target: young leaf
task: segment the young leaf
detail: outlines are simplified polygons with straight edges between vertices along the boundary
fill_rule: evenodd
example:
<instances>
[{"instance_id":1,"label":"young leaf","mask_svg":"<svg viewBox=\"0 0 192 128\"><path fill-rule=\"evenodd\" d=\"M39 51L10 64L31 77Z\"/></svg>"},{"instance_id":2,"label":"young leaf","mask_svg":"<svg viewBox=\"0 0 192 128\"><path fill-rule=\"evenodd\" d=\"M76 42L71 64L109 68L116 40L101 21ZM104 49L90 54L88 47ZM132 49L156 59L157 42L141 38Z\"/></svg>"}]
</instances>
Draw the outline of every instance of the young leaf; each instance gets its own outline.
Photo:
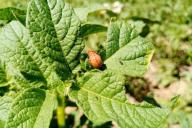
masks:
<instances>
[{"instance_id":1,"label":"young leaf","mask_svg":"<svg viewBox=\"0 0 192 128\"><path fill-rule=\"evenodd\" d=\"M19 21L23 24L25 24L26 12L26 11L11 7L6 8L0 9L0 20L9 22L14 20L18 20Z\"/></svg>"},{"instance_id":2,"label":"young leaf","mask_svg":"<svg viewBox=\"0 0 192 128\"><path fill-rule=\"evenodd\" d=\"M87 36L88 35L100 32L104 32L107 31L107 27L103 26L104 25L94 24L85 24L81 27L80 32L80 36L83 37Z\"/></svg>"},{"instance_id":3,"label":"young leaf","mask_svg":"<svg viewBox=\"0 0 192 128\"><path fill-rule=\"evenodd\" d=\"M79 58L79 53L81 52L83 44L82 43L82 39L78 37L81 24L79 19L78 18L75 14L73 9L69 4L65 4L63 0L31 0L28 7L27 16L27 26L29 29L33 44L34 45L30 47L36 47L39 49L35 52L41 52L44 54L50 53L48 54L52 55L47 58L42 56L41 60L51 62L51 66L55 63L52 64L52 60L57 60L59 64L60 63L66 63L71 70L72 70L78 65L79 61L78 56ZM39 42L41 42L41 47L39 47ZM60 72L59 69L58 72ZM67 62L64 61L66 60Z\"/></svg>"},{"instance_id":4,"label":"young leaf","mask_svg":"<svg viewBox=\"0 0 192 128\"><path fill-rule=\"evenodd\" d=\"M82 21L86 21L89 14L100 11L105 10L114 15L117 15L115 13L110 10L106 7L101 4L91 4L87 7L79 8L75 8L75 11L77 15L78 15L81 20Z\"/></svg>"},{"instance_id":5,"label":"young leaf","mask_svg":"<svg viewBox=\"0 0 192 128\"><path fill-rule=\"evenodd\" d=\"M109 121L114 121L122 128L154 128L160 126L162 122L163 124L168 114L168 110L163 108L156 107L149 104L144 104L136 105L128 103L127 99L126 98L124 86L124 80L122 76L110 71L104 71L106 72L94 73L87 73L78 83L79 86L73 89L70 94L71 97L77 100L78 105L83 109L88 118L96 123L103 123Z\"/></svg>"},{"instance_id":6,"label":"young leaf","mask_svg":"<svg viewBox=\"0 0 192 128\"><path fill-rule=\"evenodd\" d=\"M1 126L1 125L4 125L8 118L8 113L10 109L12 101L13 101L11 97L5 96L4 97L0 97L0 128ZM5 126L2 126L3 127Z\"/></svg>"},{"instance_id":7,"label":"young leaf","mask_svg":"<svg viewBox=\"0 0 192 128\"><path fill-rule=\"evenodd\" d=\"M108 69L116 70L119 73L131 76L140 76L144 74L147 69L152 56L154 51L153 49L153 45L149 42L147 41L143 38L139 36L134 27L131 26L125 22L114 22L109 26L108 30L107 39L108 37L108 42L106 48L106 54L107 58L104 63L105 63Z\"/></svg>"},{"instance_id":8,"label":"young leaf","mask_svg":"<svg viewBox=\"0 0 192 128\"><path fill-rule=\"evenodd\" d=\"M53 111L55 107L56 103L56 97L55 97L47 92L40 89L38 89L32 88L34 89L30 89L26 90L16 97L10 109L8 120L5 125L5 128L14 128L18 127L29 128L49 128L49 125L52 118Z\"/></svg>"}]
</instances>

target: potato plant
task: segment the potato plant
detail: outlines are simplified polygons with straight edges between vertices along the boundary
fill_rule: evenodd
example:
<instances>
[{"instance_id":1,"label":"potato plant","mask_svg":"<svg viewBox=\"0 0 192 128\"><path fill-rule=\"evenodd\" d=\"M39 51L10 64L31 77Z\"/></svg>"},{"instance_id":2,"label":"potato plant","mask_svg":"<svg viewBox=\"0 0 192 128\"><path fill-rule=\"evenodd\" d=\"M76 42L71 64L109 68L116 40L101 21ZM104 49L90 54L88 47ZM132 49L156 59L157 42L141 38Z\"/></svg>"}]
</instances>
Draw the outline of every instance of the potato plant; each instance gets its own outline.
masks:
<instances>
[{"instance_id":1,"label":"potato plant","mask_svg":"<svg viewBox=\"0 0 192 128\"><path fill-rule=\"evenodd\" d=\"M158 107L146 102L138 104L131 104L127 98L124 85L126 76L139 77L143 75L147 70L154 51L152 43L142 37L140 37L134 26L125 21L111 21L110 25L106 27L101 25L91 24L82 22L71 6L62 0L30 0L28 4L27 11L22 11L22 16L17 9L10 8L5 11L4 18L10 17L6 24L2 27L0 34L0 87L9 86L18 90L14 97L9 95L5 95L0 98L0 127L5 128L48 128L53 117L53 113L56 109L58 123L60 127L65 127L65 114L64 109L65 105L65 97L69 97L71 100L75 101L79 108L82 109L87 118L96 124L101 124L112 120L119 128L156 128L161 126L167 117L169 112L168 108ZM80 57L85 46L85 37L92 33L96 33L106 31L107 38L104 47L103 65L105 68L101 70L97 69L86 70L82 73ZM10 11L11 9L11 13L6 13Z\"/></svg>"}]
</instances>

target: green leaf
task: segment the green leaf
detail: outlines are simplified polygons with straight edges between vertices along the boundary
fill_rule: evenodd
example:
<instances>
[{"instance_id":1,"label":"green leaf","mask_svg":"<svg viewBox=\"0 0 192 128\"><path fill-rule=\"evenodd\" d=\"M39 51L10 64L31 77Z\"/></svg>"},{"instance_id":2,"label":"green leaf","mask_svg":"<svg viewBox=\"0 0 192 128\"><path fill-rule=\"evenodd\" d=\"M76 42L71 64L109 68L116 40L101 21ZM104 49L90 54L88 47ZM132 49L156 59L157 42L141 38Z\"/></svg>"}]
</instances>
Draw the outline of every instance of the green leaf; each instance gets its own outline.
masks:
<instances>
[{"instance_id":1,"label":"green leaf","mask_svg":"<svg viewBox=\"0 0 192 128\"><path fill-rule=\"evenodd\" d=\"M153 45L151 43L147 41L143 38L139 36L134 27L125 22L113 22L109 27L107 36L108 40L106 48L106 54L107 58L104 62L109 70L111 69L116 71L117 72L125 75L134 76L139 76L143 75L146 71L148 67L154 51Z\"/></svg>"},{"instance_id":2,"label":"green leaf","mask_svg":"<svg viewBox=\"0 0 192 128\"><path fill-rule=\"evenodd\" d=\"M6 8L0 9L0 20L9 22L15 20L17 20L24 24L25 24L26 12L26 11L11 7Z\"/></svg>"},{"instance_id":3,"label":"green leaf","mask_svg":"<svg viewBox=\"0 0 192 128\"><path fill-rule=\"evenodd\" d=\"M19 95L17 96L12 105L10 109L8 120L6 123L5 128L15 128L19 127L28 128L49 128L50 122L52 118L53 111L56 105L56 97L49 93L40 89L38 89L32 88L34 89L29 89L24 91Z\"/></svg>"},{"instance_id":4,"label":"green leaf","mask_svg":"<svg viewBox=\"0 0 192 128\"><path fill-rule=\"evenodd\" d=\"M172 97L170 103L170 108L173 109L177 107L178 106L179 106L180 99L180 95L175 95L177 96Z\"/></svg>"},{"instance_id":5,"label":"green leaf","mask_svg":"<svg viewBox=\"0 0 192 128\"><path fill-rule=\"evenodd\" d=\"M39 79L44 77L39 77L42 75L37 71L37 67L30 56L29 55L27 56L28 53L25 47L24 48L24 43L27 43L29 38L27 32L27 30L18 22L14 21L2 28L2 32L0 34L0 58L6 65L7 71L6 73L11 75L14 78L20 83L27 84L27 71L29 75L30 70L32 73L34 70L33 76L35 77L36 75ZM25 78L26 75L26 79Z\"/></svg>"},{"instance_id":6,"label":"green leaf","mask_svg":"<svg viewBox=\"0 0 192 128\"><path fill-rule=\"evenodd\" d=\"M107 15L116 16L118 15L107 7L103 6L105 5L99 4L93 3L95 4L91 3L93 4L89 4L89 6L85 7L75 8L75 11L77 15L78 15L81 20L82 21L86 21L90 13L91 14L98 13L98 12L103 11L105 11L109 14Z\"/></svg>"},{"instance_id":7,"label":"green leaf","mask_svg":"<svg viewBox=\"0 0 192 128\"><path fill-rule=\"evenodd\" d=\"M138 34L142 34L142 33L147 25L142 21L134 21L131 20L127 21L129 24L133 25Z\"/></svg>"},{"instance_id":8,"label":"green leaf","mask_svg":"<svg viewBox=\"0 0 192 128\"><path fill-rule=\"evenodd\" d=\"M92 4L87 7L81 8L75 8L75 11L76 13L82 21L86 20L88 15L91 13L98 11L104 10L108 9L107 8L100 4Z\"/></svg>"},{"instance_id":9,"label":"green leaf","mask_svg":"<svg viewBox=\"0 0 192 128\"><path fill-rule=\"evenodd\" d=\"M11 98L7 96L3 96L5 97L0 97L0 128L2 124L2 128L3 128L4 125L8 118L8 113L10 109L12 101L13 101L12 98Z\"/></svg>"},{"instance_id":10,"label":"green leaf","mask_svg":"<svg viewBox=\"0 0 192 128\"><path fill-rule=\"evenodd\" d=\"M42 66L41 65L41 68L39 63L37 63L38 59L39 58L34 58L31 56L33 55L28 52L28 50L32 49L27 46L30 44L28 31L23 25L16 21L12 21L12 22L8 24L4 27L3 26L2 31L0 34L0 58L6 65L6 72L11 78L15 80L15 82L19 85L25 86L32 85L39 86L46 85L47 83L46 79L47 77L43 75L42 70L46 68ZM37 56L39 56L36 54L32 54Z\"/></svg>"},{"instance_id":11,"label":"green leaf","mask_svg":"<svg viewBox=\"0 0 192 128\"><path fill-rule=\"evenodd\" d=\"M76 99L78 104L83 110L88 118L96 123L103 123L109 121L114 121L120 126L118 127L127 128L154 128L159 126L164 122L167 117L169 111L167 109L163 108L156 107L145 103L136 105L128 103L127 99L126 98L124 84L124 77L121 76L116 73L109 71L104 71L106 72L92 73L86 73L84 77L83 78L79 80L78 85L80 86L75 86L71 92L70 95L71 97Z\"/></svg>"},{"instance_id":12,"label":"green leaf","mask_svg":"<svg viewBox=\"0 0 192 128\"><path fill-rule=\"evenodd\" d=\"M103 32L107 31L107 27L103 26L104 25L94 24L85 24L81 27L80 32L80 36L83 37L87 36L91 34L102 32Z\"/></svg>"},{"instance_id":13,"label":"green leaf","mask_svg":"<svg viewBox=\"0 0 192 128\"><path fill-rule=\"evenodd\" d=\"M18 22L14 21L7 25L2 28L2 32L0 34L0 59L4 61L7 67L8 75L15 79L16 83L25 87L29 85L37 87L42 86L53 88L59 85L63 85L63 81L67 80L71 78L72 71L79 63L79 56L81 51L83 47L82 39L78 36L81 23L80 22L74 13L73 9L69 5L64 3L63 0L53 0L49 1L43 0L32 0L29 4L27 15L27 29L22 25Z\"/></svg>"},{"instance_id":14,"label":"green leaf","mask_svg":"<svg viewBox=\"0 0 192 128\"><path fill-rule=\"evenodd\" d=\"M8 83L7 76L5 68L5 64L4 63L0 61L0 87L2 87L6 86L7 81Z\"/></svg>"},{"instance_id":15,"label":"green leaf","mask_svg":"<svg viewBox=\"0 0 192 128\"><path fill-rule=\"evenodd\" d=\"M65 4L63 0L31 0L29 4L29 5L27 13L27 27L28 27L30 31L30 35L32 39L33 45L33 47L38 47L38 52L42 52L44 54L48 53L51 54L51 58L40 58L43 60L50 62L48 66L51 64L52 66L52 60L57 60L59 64L60 63L67 63L71 70L72 70L78 65L79 61L79 55L82 49L83 43L82 44L82 39L78 37L81 24L79 19L78 18L75 14L73 9L69 4ZM39 47L39 42L41 42L42 47Z\"/></svg>"}]
</instances>

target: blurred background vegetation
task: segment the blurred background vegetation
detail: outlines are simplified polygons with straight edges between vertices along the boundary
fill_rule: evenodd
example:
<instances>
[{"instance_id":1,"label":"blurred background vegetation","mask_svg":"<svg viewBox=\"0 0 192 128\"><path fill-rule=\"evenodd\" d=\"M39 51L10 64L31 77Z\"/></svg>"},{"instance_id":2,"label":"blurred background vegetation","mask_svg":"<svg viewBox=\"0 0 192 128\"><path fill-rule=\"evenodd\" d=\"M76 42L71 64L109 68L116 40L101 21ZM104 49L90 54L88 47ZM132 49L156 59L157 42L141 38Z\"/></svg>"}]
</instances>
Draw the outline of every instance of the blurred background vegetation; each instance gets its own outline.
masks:
<instances>
[{"instance_id":1,"label":"blurred background vegetation","mask_svg":"<svg viewBox=\"0 0 192 128\"><path fill-rule=\"evenodd\" d=\"M112 19L121 19L126 20L135 25L141 36L145 37L153 43L156 49L149 70L145 75L144 78L133 78L127 77L127 94L129 95L131 102L139 102L144 100L157 101L161 105L169 106L172 108L172 112L169 117L169 118L165 123L165 128L192 128L192 0L118 0L65 0L69 3L76 9L81 18L85 17L84 21L97 24L108 25ZM82 111L77 109L73 102L69 101L67 105L66 111L68 115L67 119L68 127L81 127L85 128L90 127L96 127L109 128L113 126L111 122L97 126L88 120L82 113ZM87 42L86 45L98 51L102 45L106 42L105 33L100 33L98 34L94 34L86 38ZM27 4L27 0L0 0L0 8L15 6L19 8L26 9ZM81 15L81 11L89 11L94 10L86 16ZM56 127L54 118L50 127ZM0 90L0 96L3 91L4 90Z\"/></svg>"}]
</instances>

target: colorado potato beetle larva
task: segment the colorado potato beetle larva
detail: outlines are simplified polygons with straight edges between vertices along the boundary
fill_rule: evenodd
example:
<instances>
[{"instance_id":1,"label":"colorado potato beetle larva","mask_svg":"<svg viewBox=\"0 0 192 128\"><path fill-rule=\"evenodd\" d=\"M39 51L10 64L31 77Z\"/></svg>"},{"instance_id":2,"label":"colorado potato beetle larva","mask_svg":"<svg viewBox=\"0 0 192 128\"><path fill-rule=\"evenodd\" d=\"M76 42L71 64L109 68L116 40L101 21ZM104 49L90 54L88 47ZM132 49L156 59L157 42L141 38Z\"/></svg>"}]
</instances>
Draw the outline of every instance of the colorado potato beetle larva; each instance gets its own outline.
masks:
<instances>
[{"instance_id":1,"label":"colorado potato beetle larva","mask_svg":"<svg viewBox=\"0 0 192 128\"><path fill-rule=\"evenodd\" d=\"M101 58L99 54L98 55L95 51L91 50L88 50L87 52L89 59L88 61L90 65L94 68L100 68L101 67L103 63Z\"/></svg>"}]
</instances>

